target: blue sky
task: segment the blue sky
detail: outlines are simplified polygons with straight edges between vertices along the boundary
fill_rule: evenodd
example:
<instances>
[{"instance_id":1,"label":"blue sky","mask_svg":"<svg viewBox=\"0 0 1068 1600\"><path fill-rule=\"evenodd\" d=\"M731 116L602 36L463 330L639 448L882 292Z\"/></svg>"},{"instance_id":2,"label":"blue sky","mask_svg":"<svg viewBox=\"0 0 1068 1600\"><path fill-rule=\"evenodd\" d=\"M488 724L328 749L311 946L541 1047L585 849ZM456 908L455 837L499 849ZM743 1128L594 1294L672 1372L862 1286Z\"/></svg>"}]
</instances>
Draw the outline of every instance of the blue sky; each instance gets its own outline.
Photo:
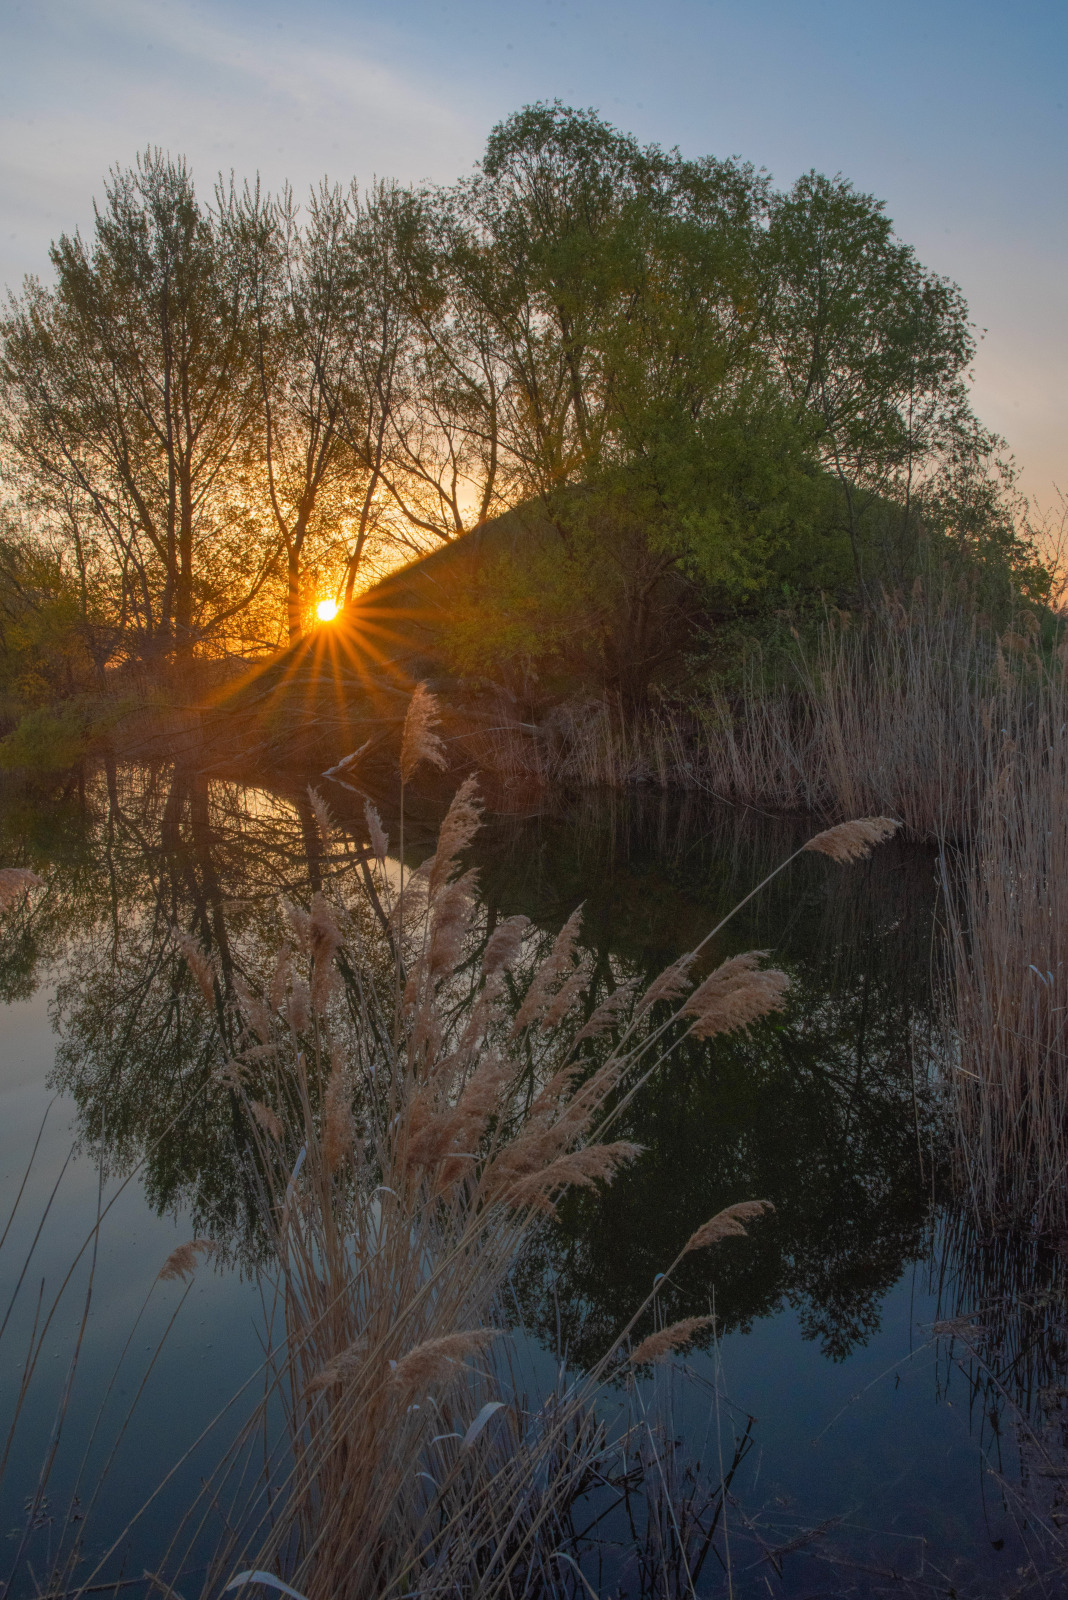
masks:
<instances>
[{"instance_id":1,"label":"blue sky","mask_svg":"<svg viewBox=\"0 0 1068 1600\"><path fill-rule=\"evenodd\" d=\"M112 163L129 164L148 142L187 155L205 192L220 169L303 190L320 176L449 180L478 158L491 124L526 102L555 98L595 109L634 134L694 154L743 155L786 184L809 167L843 174L886 200L899 232L930 267L960 282L984 336L976 363L975 404L982 418L1007 436L1031 493L1048 504L1055 481L1068 492L1068 4L1063 0L926 0L659 0L517 0L413 0L388 6L360 0L214 0L2 0L0 87L0 281L15 288L26 271L47 272L47 244L58 232L91 222L91 202Z\"/></svg>"}]
</instances>

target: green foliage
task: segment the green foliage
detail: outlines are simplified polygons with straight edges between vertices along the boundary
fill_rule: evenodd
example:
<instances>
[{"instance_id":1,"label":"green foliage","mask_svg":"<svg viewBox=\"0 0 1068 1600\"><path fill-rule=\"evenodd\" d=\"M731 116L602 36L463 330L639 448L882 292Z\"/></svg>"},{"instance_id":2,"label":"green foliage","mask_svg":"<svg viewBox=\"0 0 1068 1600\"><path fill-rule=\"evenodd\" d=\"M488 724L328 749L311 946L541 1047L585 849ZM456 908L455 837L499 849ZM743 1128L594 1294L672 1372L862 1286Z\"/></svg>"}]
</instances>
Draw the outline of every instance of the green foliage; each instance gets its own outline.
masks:
<instances>
[{"instance_id":1,"label":"green foliage","mask_svg":"<svg viewBox=\"0 0 1068 1600\"><path fill-rule=\"evenodd\" d=\"M785 608L865 604L883 588L901 588L946 560L1000 574L995 584L1042 583L1017 538L994 456L998 443L970 413L963 376L975 345L957 286L927 272L895 235L881 203L843 181L808 174L784 195L743 162L686 159L621 134L593 114L555 105L530 106L493 130L480 172L450 197L455 225L462 235L458 292L477 301L513 402L514 455L522 462L521 486L558 530L560 573L546 579L540 552L522 575L499 573L499 594L472 596L466 628L487 671L495 640L497 673L521 656L549 655L559 631L575 655L554 589L570 595L570 627L588 634L599 678L637 699L710 624L748 616L755 625Z\"/></svg>"},{"instance_id":2,"label":"green foliage","mask_svg":"<svg viewBox=\"0 0 1068 1600\"><path fill-rule=\"evenodd\" d=\"M25 714L14 729L0 741L0 771L17 769L38 773L57 773L75 766L89 750L98 729L92 707L79 700L60 703L54 708L38 708Z\"/></svg>"},{"instance_id":3,"label":"green foliage","mask_svg":"<svg viewBox=\"0 0 1068 1600\"><path fill-rule=\"evenodd\" d=\"M504 552L485 559L465 590L455 597L444 625L441 643L450 669L465 677L503 678L511 687L528 692L534 685L564 690L598 673L597 632L591 624L598 612L598 596L589 567L568 550L544 539L530 541L520 560Z\"/></svg>"},{"instance_id":4,"label":"green foliage","mask_svg":"<svg viewBox=\"0 0 1068 1600\"><path fill-rule=\"evenodd\" d=\"M8 525L0 531L0 718L9 722L28 708L39 707L88 689L94 680L94 667L77 588L65 571L61 560L39 543L24 535L8 518Z\"/></svg>"}]
</instances>

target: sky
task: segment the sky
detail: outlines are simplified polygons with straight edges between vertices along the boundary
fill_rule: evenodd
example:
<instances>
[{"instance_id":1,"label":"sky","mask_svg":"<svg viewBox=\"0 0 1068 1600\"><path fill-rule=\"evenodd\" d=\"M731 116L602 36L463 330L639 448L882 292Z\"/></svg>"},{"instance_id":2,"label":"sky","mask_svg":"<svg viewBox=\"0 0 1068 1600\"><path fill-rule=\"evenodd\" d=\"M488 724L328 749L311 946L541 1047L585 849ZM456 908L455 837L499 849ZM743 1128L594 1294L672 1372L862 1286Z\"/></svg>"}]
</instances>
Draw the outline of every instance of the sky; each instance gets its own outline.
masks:
<instances>
[{"instance_id":1,"label":"sky","mask_svg":"<svg viewBox=\"0 0 1068 1600\"><path fill-rule=\"evenodd\" d=\"M106 173L152 143L187 158L205 195L221 171L304 192L321 177L450 181L478 160L491 126L526 103L553 99L595 109L620 128L688 155L738 155L768 170L783 188L808 168L842 174L885 201L898 233L929 267L961 284L982 337L974 368L974 405L982 420L1005 437L1038 508L1052 508L1057 484L1068 493L1068 5L1065 0L559 0L300 0L0 0L0 283L16 290L27 271L49 276L48 245L61 232L88 228Z\"/></svg>"}]
</instances>

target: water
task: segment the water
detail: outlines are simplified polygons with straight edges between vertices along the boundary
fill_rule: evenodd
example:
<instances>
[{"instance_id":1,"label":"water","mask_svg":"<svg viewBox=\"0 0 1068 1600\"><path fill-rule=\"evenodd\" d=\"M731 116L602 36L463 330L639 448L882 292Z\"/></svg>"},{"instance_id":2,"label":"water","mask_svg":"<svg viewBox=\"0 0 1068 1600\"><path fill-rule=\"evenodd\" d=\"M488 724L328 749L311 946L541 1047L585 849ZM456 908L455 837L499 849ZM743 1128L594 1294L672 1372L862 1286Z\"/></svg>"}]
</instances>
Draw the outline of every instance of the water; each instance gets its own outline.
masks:
<instances>
[{"instance_id":1,"label":"water","mask_svg":"<svg viewBox=\"0 0 1068 1600\"><path fill-rule=\"evenodd\" d=\"M710 1472L749 1430L727 1515L736 1593L878 1592L894 1572L922 1584L973 1578L992 1593L1028 1558L1001 1482L1019 1478L1012 1410L1049 1377L1050 1280L1029 1364L1005 1367L998 1392L932 1324L1006 1295L948 1203L930 1081L936 863L929 852L894 843L850 870L805 855L739 913L715 944L715 956L766 948L794 979L790 1007L750 1036L684 1046L640 1095L626 1132L645 1152L606 1192L571 1195L518 1274L513 1288L529 1338L580 1363L594 1361L695 1227L733 1200L766 1196L777 1209L751 1236L687 1258L664 1298L665 1320L716 1310L720 1336L690 1358L675 1397L677 1431ZM0 1052L0 1208L6 1217L47 1107L41 1144L0 1265L7 1296L46 1206L51 1205L0 1358L4 1414L13 1415L41 1279L44 1308L108 1202L95 1257L87 1246L50 1325L21 1416L0 1509L8 1556L28 1502L36 1508L30 1550L44 1567L55 1511L76 1488L85 1507L130 1399L144 1387L90 1523L89 1550L101 1556L149 1491L174 1471L106 1567L135 1575L154 1567L209 1461L252 1408L252 1390L225 1409L259 1363L264 1314L254 1276L258 1238L232 1122L197 1091L218 1061L207 1019L178 992L170 926L207 930L240 967L269 945L280 891L298 899L338 866L324 859L304 785L207 778L190 769L106 766L57 789L6 792L0 812L0 863L34 865L50 885L2 925L0 992L7 1005ZM552 934L579 903L595 973L650 977L700 938L808 834L806 825L651 795L580 799L489 818L473 854L491 914L525 913ZM195 1234L224 1246L189 1288L152 1282L171 1249ZM91 1303L46 1504L36 1485L56 1415L62 1411L92 1268ZM409 797L406 853L412 863L430 851L442 797ZM364 832L357 798L334 787L329 800L354 839ZM803 1549L771 1560L766 1552L800 1539ZM200 1447L196 1439L219 1410L223 1421ZM380 799L395 836L395 796ZM710 1561L703 1581L714 1590L722 1576ZM207 1558L209 1527L190 1565Z\"/></svg>"}]
</instances>

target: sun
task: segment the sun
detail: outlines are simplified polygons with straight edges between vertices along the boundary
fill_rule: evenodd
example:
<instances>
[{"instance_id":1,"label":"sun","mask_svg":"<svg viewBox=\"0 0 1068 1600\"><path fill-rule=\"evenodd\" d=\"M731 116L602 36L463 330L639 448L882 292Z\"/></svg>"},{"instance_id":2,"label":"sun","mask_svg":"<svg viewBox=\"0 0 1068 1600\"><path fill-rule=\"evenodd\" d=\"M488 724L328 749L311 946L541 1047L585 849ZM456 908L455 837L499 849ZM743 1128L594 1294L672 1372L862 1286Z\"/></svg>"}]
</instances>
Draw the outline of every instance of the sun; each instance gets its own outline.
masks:
<instances>
[{"instance_id":1,"label":"sun","mask_svg":"<svg viewBox=\"0 0 1068 1600\"><path fill-rule=\"evenodd\" d=\"M334 599L324 599L319 601L316 607L316 614L319 621L328 622L335 619L340 608Z\"/></svg>"}]
</instances>

